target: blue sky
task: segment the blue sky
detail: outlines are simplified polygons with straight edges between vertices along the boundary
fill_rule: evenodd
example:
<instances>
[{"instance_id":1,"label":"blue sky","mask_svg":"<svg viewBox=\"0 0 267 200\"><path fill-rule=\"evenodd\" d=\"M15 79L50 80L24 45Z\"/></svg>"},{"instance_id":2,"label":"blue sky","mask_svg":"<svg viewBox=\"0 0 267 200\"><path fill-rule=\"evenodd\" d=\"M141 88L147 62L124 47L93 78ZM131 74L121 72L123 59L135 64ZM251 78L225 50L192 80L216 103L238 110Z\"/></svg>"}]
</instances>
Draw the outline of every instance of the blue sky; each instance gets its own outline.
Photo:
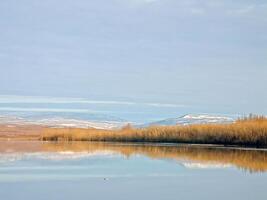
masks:
<instances>
[{"instance_id":1,"label":"blue sky","mask_svg":"<svg viewBox=\"0 0 267 200\"><path fill-rule=\"evenodd\" d=\"M48 0L44 1L36 0L17 1L13 0L0 0L0 95L41 96L67 98L82 98L92 101L120 101L144 104L171 105L176 105L170 115L181 113L252 113L267 114L267 2L263 0L113 0Z\"/></svg>"}]
</instances>

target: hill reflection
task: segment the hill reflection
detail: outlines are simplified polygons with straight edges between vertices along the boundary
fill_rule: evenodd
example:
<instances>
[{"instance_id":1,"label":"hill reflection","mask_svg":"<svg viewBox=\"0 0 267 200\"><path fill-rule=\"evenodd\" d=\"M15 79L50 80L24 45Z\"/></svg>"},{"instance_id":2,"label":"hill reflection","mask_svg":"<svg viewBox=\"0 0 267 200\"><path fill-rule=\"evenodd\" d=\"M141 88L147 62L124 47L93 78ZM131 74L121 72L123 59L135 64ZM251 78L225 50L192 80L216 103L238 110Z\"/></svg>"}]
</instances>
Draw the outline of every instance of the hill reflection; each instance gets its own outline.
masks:
<instances>
[{"instance_id":1,"label":"hill reflection","mask_svg":"<svg viewBox=\"0 0 267 200\"><path fill-rule=\"evenodd\" d=\"M169 159L198 162L204 164L212 164L233 165L240 169L247 170L251 172L262 172L267 171L267 151L259 151L251 150L235 149L196 147L188 146L170 146L148 145L132 145L105 143L95 143L77 142L72 143L47 143L43 144L44 150L49 151L69 151L78 152L85 151L89 152L102 151L113 151L124 155L129 157L130 156L138 154L144 155L154 159Z\"/></svg>"},{"instance_id":2,"label":"hill reflection","mask_svg":"<svg viewBox=\"0 0 267 200\"><path fill-rule=\"evenodd\" d=\"M267 151L259 150L234 149L224 148L205 147L181 145L179 146L171 146L143 144L138 144L106 143L82 142L58 142L54 143L50 142L1 142L0 149L0 154L19 153L30 153L34 152L53 153L57 153L72 152L73 154L86 153L90 154L102 152L111 152L129 157L136 155L143 155L153 159L168 159L177 161L181 163L186 163L186 166L191 163L195 166L229 166L229 165L237 167L239 169L251 172L267 172Z\"/></svg>"}]
</instances>

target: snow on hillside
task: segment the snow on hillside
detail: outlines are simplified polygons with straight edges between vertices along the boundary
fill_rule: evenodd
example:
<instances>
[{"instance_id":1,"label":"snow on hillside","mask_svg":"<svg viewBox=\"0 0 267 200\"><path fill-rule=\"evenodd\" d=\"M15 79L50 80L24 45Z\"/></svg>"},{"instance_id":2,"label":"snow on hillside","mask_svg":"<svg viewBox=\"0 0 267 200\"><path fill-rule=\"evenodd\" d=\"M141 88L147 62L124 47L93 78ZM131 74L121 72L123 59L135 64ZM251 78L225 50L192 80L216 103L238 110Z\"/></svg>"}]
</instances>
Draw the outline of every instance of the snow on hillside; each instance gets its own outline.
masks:
<instances>
[{"instance_id":1,"label":"snow on hillside","mask_svg":"<svg viewBox=\"0 0 267 200\"><path fill-rule=\"evenodd\" d=\"M217 123L221 124L230 123L234 121L236 119L233 117L225 116L221 115L217 115L199 114L189 114L181 117L175 118L171 118L154 122L147 124L146 124L142 126L160 125L164 126L171 125L181 125L200 124L212 124Z\"/></svg>"},{"instance_id":2,"label":"snow on hillside","mask_svg":"<svg viewBox=\"0 0 267 200\"><path fill-rule=\"evenodd\" d=\"M128 121L121 120L115 119L109 117L100 119L94 119L93 117L86 119L81 119L74 116L58 117L53 116L33 117L18 117L2 115L0 117L0 124L19 125L39 125L52 127L67 128L65 127L74 128L85 128L108 129L117 129L121 128L129 123ZM140 125L133 124L134 126L139 127L146 127L154 125L166 126L169 125L176 125L205 124L209 124L220 123L218 124L232 123L235 119L235 117L226 116L220 115L194 114L189 114L181 117L175 118L171 118Z\"/></svg>"},{"instance_id":3,"label":"snow on hillside","mask_svg":"<svg viewBox=\"0 0 267 200\"><path fill-rule=\"evenodd\" d=\"M0 124L19 125L39 125L51 127L65 128L69 127L70 128L86 128L107 129L115 129L120 128L126 125L129 122L119 121L115 121L104 120L100 121L96 120L86 120L76 119L66 118L56 117L40 119L32 118L13 117L11 116L0 116Z\"/></svg>"}]
</instances>

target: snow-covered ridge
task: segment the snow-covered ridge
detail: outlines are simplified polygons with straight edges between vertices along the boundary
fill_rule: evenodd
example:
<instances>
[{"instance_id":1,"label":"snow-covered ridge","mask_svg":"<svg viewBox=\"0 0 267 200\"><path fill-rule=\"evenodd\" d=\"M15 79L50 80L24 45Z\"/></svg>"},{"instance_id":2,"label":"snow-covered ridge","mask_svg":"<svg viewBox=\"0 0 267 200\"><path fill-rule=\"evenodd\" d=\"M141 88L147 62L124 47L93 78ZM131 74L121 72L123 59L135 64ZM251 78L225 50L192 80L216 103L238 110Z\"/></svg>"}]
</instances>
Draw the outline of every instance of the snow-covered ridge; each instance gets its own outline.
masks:
<instances>
[{"instance_id":1,"label":"snow-covered ridge","mask_svg":"<svg viewBox=\"0 0 267 200\"><path fill-rule=\"evenodd\" d=\"M75 119L67 118L55 117L43 119L36 119L8 116L0 116L0 124L17 125L37 125L62 128L68 128L66 127L73 128L86 128L107 129L113 129L120 128L126 125L127 123L128 122L118 121L108 121L87 120Z\"/></svg>"},{"instance_id":2,"label":"snow-covered ridge","mask_svg":"<svg viewBox=\"0 0 267 200\"><path fill-rule=\"evenodd\" d=\"M160 125L164 126L171 125L181 125L200 124L212 124L216 123L221 124L231 123L235 121L235 117L221 115L217 115L199 114L189 114L176 118L171 118L154 122L147 124L143 125L143 127L154 125Z\"/></svg>"},{"instance_id":3,"label":"snow-covered ridge","mask_svg":"<svg viewBox=\"0 0 267 200\"><path fill-rule=\"evenodd\" d=\"M114 129L119 128L125 125L126 124L122 122L112 121L91 121L85 120L71 119L57 118L53 118L51 119L42 119L30 122L31 124L48 126L57 127L61 128L59 127L65 128L63 127L78 128L87 128L106 129Z\"/></svg>"},{"instance_id":4,"label":"snow-covered ridge","mask_svg":"<svg viewBox=\"0 0 267 200\"><path fill-rule=\"evenodd\" d=\"M51 116L35 117L22 117L8 116L2 115L0 118L0 124L17 125L38 125L51 127L64 128L85 128L108 129L117 129L121 128L131 122L109 118L105 119L94 120L94 118L90 119L84 119L70 118L73 116L67 117L55 117ZM150 123L141 125L135 127L145 127L153 125L165 126L170 125L179 125L202 124L222 124L231 123L235 121L236 117L220 115L196 114L190 114L175 118L171 118Z\"/></svg>"},{"instance_id":5,"label":"snow-covered ridge","mask_svg":"<svg viewBox=\"0 0 267 200\"><path fill-rule=\"evenodd\" d=\"M203 114L198 115L194 114L189 114L182 117L185 119L193 119L197 120L195 119L199 120L203 119L207 120L211 119L212 120L232 120L232 118L223 116L218 116Z\"/></svg>"}]
</instances>

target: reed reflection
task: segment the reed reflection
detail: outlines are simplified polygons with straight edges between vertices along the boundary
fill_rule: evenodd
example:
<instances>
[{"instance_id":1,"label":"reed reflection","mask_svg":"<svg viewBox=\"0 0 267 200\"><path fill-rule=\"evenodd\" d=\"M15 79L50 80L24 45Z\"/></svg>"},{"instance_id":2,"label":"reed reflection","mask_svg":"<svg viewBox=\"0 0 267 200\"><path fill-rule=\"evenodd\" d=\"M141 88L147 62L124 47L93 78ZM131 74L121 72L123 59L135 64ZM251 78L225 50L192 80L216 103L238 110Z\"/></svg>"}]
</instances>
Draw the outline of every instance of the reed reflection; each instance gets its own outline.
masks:
<instances>
[{"instance_id":1,"label":"reed reflection","mask_svg":"<svg viewBox=\"0 0 267 200\"><path fill-rule=\"evenodd\" d=\"M170 159L174 160L181 161L195 162L205 164L213 164L232 165L240 169L245 170L251 172L267 172L267 151L255 150L234 149L220 148L214 148L191 146L172 146L150 145L136 145L112 143L103 143L81 142L73 142L69 143L42 143L42 150L52 152L62 152L66 151L79 152L86 152L91 153L105 151L110 151L124 155L128 157L139 154L144 155L150 158L155 159Z\"/></svg>"},{"instance_id":2,"label":"reed reflection","mask_svg":"<svg viewBox=\"0 0 267 200\"><path fill-rule=\"evenodd\" d=\"M177 161L181 163L195 163L203 165L217 165L228 166L230 165L242 170L250 172L267 172L267 151L263 150L234 149L228 148L221 148L207 147L183 145L175 146L168 145L168 146L152 144L137 144L115 143L87 142L13 142L0 142L0 154L6 156L16 153L24 154L40 152L43 153L62 153L66 152L76 154L82 153L83 155L86 154L106 152L110 152L123 155L126 157L130 157L136 155L143 155L152 159L167 159Z\"/></svg>"}]
</instances>

